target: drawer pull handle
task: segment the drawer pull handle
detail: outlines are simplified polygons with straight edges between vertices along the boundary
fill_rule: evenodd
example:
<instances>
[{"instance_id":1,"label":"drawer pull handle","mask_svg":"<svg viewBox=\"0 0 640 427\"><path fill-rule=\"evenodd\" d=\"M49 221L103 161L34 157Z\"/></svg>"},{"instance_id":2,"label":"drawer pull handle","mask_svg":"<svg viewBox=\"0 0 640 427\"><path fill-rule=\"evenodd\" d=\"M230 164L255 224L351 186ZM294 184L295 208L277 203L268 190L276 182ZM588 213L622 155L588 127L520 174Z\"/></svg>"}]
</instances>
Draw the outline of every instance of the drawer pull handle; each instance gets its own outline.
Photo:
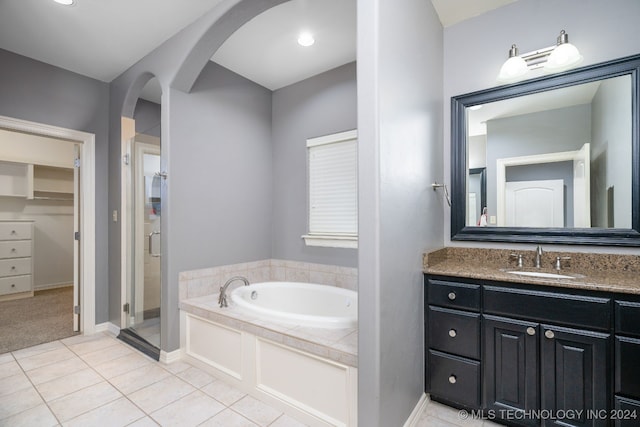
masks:
<instances>
[{"instance_id":1,"label":"drawer pull handle","mask_svg":"<svg viewBox=\"0 0 640 427\"><path fill-rule=\"evenodd\" d=\"M454 384L457 382L457 377L454 375L450 375L448 379L449 383Z\"/></svg>"},{"instance_id":2,"label":"drawer pull handle","mask_svg":"<svg viewBox=\"0 0 640 427\"><path fill-rule=\"evenodd\" d=\"M448 299L452 301L456 299L456 293L454 292L450 292L448 295Z\"/></svg>"},{"instance_id":3,"label":"drawer pull handle","mask_svg":"<svg viewBox=\"0 0 640 427\"><path fill-rule=\"evenodd\" d=\"M535 328L531 327L528 327L526 331L528 335L532 336L536 334Z\"/></svg>"},{"instance_id":4,"label":"drawer pull handle","mask_svg":"<svg viewBox=\"0 0 640 427\"><path fill-rule=\"evenodd\" d=\"M450 337L455 338L457 335L457 333L455 329L450 329L448 333Z\"/></svg>"},{"instance_id":5,"label":"drawer pull handle","mask_svg":"<svg viewBox=\"0 0 640 427\"><path fill-rule=\"evenodd\" d=\"M545 331L545 337L549 339L553 339L555 335L553 331L549 330Z\"/></svg>"}]
</instances>

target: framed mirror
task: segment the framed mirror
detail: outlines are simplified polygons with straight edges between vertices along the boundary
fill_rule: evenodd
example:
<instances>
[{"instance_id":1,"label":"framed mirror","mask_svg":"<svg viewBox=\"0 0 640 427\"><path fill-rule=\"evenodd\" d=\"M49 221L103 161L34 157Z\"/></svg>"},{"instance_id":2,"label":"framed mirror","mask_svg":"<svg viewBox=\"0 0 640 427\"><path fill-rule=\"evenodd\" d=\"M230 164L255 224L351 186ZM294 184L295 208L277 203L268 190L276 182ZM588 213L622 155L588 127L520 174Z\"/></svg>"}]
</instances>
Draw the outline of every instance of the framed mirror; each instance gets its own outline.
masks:
<instances>
[{"instance_id":1,"label":"framed mirror","mask_svg":"<svg viewBox=\"0 0 640 427\"><path fill-rule=\"evenodd\" d=\"M458 96L452 98L451 239L458 240L632 246L640 246L640 54L562 73Z\"/></svg>"}]
</instances>

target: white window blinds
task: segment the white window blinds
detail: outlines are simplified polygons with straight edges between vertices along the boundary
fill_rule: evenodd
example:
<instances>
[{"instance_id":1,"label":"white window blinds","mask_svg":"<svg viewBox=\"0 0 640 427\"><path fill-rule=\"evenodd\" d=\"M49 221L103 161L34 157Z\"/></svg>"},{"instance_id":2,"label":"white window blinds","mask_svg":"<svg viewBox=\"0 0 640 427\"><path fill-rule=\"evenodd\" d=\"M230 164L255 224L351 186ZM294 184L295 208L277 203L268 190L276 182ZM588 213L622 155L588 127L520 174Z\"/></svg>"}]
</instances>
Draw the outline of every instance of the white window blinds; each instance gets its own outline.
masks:
<instances>
[{"instance_id":1,"label":"white window blinds","mask_svg":"<svg viewBox=\"0 0 640 427\"><path fill-rule=\"evenodd\" d=\"M307 140L308 156L309 191L309 234L304 237L307 244L324 246L357 247L357 134L355 130Z\"/></svg>"}]
</instances>

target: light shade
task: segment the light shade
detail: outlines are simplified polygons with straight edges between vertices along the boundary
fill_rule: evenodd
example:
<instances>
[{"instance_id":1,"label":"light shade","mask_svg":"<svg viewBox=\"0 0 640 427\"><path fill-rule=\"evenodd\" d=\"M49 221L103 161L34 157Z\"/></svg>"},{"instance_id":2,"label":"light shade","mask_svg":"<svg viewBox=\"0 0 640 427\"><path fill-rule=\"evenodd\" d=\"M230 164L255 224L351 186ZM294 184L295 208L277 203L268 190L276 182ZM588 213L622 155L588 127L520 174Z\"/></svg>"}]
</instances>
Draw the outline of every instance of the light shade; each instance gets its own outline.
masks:
<instances>
[{"instance_id":1,"label":"light shade","mask_svg":"<svg viewBox=\"0 0 640 427\"><path fill-rule=\"evenodd\" d=\"M528 72L528 68L526 62L522 57L518 56L518 48L513 44L509 52L509 58L501 67L497 80L502 83L509 83L517 81Z\"/></svg>"},{"instance_id":2,"label":"light shade","mask_svg":"<svg viewBox=\"0 0 640 427\"><path fill-rule=\"evenodd\" d=\"M312 46L315 42L315 40L312 34L308 33L301 33L299 36L297 41L300 46L307 47Z\"/></svg>"},{"instance_id":3,"label":"light shade","mask_svg":"<svg viewBox=\"0 0 640 427\"><path fill-rule=\"evenodd\" d=\"M567 70L577 65L582 62L583 58L576 47L570 43L567 42L559 45L552 51L544 66L544 70L548 72L559 72Z\"/></svg>"}]
</instances>

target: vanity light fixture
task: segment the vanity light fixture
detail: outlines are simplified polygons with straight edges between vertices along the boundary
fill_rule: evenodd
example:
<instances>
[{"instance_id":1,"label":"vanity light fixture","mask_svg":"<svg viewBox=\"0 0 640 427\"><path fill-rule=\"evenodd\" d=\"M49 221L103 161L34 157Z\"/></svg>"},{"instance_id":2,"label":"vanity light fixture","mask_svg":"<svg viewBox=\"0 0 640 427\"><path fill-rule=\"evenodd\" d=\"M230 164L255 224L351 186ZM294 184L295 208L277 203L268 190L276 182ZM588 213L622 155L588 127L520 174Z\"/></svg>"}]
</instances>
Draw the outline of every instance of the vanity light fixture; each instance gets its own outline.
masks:
<instances>
[{"instance_id":1,"label":"vanity light fixture","mask_svg":"<svg viewBox=\"0 0 640 427\"><path fill-rule=\"evenodd\" d=\"M297 40L298 44L304 47L308 47L313 45L315 42L315 40L312 34L307 32L302 32L299 36Z\"/></svg>"},{"instance_id":2,"label":"vanity light fixture","mask_svg":"<svg viewBox=\"0 0 640 427\"><path fill-rule=\"evenodd\" d=\"M63 5L70 6L74 4L76 2L73 0L54 0L55 2L60 4Z\"/></svg>"},{"instance_id":3,"label":"vanity light fixture","mask_svg":"<svg viewBox=\"0 0 640 427\"><path fill-rule=\"evenodd\" d=\"M512 83L522 79L531 69L543 68L547 72L553 73L567 70L574 67L582 62L583 58L576 47L568 42L568 35L563 29L557 39L556 45L540 49L519 55L517 47L514 43L509 51L509 58L502 66L496 81L503 83Z\"/></svg>"}]
</instances>

